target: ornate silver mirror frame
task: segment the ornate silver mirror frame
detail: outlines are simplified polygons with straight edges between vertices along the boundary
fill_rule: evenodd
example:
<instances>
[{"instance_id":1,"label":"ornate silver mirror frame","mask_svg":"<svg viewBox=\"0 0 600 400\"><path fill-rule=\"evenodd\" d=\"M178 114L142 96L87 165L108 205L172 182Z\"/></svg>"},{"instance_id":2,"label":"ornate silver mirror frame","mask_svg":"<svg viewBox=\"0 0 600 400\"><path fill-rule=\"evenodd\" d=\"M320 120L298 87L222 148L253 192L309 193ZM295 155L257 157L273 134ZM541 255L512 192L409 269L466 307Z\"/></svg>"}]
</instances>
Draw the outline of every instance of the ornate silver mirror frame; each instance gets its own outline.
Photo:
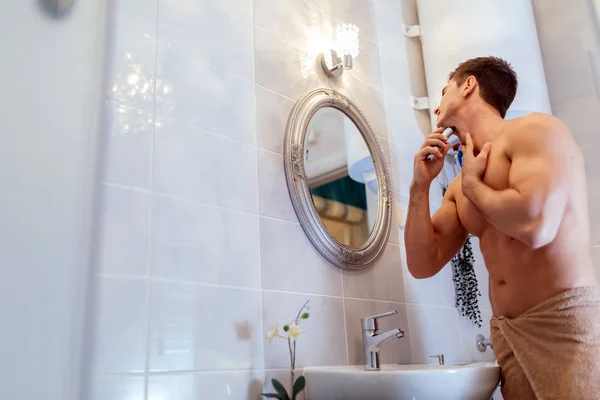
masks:
<instances>
[{"instance_id":1,"label":"ornate silver mirror frame","mask_svg":"<svg viewBox=\"0 0 600 400\"><path fill-rule=\"evenodd\" d=\"M373 264L382 254L389 235L391 223L392 191L389 175L382 151L371 128L359 108L344 95L332 89L322 88L311 92L297 102L288 120L284 144L284 166L288 188L292 203L301 225L312 244L327 261L343 269L354 270L365 268ZM376 220L367 242L359 248L347 247L336 240L329 232L323 223L314 205L307 181L304 163L305 143L308 126L316 111L324 107L332 107L338 109L351 119L360 131L371 153L376 172L378 184L378 211Z\"/></svg>"}]
</instances>

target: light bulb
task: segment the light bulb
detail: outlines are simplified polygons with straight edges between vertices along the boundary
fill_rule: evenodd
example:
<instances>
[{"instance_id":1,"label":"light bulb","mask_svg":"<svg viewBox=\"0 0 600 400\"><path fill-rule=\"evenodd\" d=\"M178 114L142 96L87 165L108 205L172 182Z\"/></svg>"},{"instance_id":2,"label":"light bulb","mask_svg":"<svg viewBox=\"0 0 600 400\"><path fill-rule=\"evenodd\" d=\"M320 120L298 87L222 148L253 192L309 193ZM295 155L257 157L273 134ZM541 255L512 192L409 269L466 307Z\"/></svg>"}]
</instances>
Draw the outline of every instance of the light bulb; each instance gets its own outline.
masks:
<instances>
[{"instance_id":1,"label":"light bulb","mask_svg":"<svg viewBox=\"0 0 600 400\"><path fill-rule=\"evenodd\" d=\"M128 75L127 80L130 85L134 85L138 82L140 77L139 76L137 73L132 73Z\"/></svg>"},{"instance_id":2,"label":"light bulb","mask_svg":"<svg viewBox=\"0 0 600 400\"><path fill-rule=\"evenodd\" d=\"M359 52L359 29L356 25L352 24L348 24L344 23L336 27L336 51L340 57L344 55L350 55L354 58L358 56Z\"/></svg>"}]
</instances>

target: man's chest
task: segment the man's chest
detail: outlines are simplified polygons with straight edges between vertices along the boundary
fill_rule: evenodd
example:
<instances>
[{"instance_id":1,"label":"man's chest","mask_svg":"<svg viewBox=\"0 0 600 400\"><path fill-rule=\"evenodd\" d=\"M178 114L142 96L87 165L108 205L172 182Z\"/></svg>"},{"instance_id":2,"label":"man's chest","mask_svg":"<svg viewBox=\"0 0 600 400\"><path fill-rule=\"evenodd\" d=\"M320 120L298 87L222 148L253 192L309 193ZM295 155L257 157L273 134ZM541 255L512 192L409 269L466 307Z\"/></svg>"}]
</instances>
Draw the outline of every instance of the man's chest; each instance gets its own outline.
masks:
<instances>
[{"instance_id":1,"label":"man's chest","mask_svg":"<svg viewBox=\"0 0 600 400\"><path fill-rule=\"evenodd\" d=\"M495 190L502 190L509 187L509 172L511 163L506 154L505 148L500 143L493 146L489 156L486 171L482 181L491 188ZM486 219L472 203L463 195L461 186L459 181L459 189L456 196L457 211L461 222L468 232L478 237L484 230L490 226ZM457 179L461 179L460 174Z\"/></svg>"}]
</instances>

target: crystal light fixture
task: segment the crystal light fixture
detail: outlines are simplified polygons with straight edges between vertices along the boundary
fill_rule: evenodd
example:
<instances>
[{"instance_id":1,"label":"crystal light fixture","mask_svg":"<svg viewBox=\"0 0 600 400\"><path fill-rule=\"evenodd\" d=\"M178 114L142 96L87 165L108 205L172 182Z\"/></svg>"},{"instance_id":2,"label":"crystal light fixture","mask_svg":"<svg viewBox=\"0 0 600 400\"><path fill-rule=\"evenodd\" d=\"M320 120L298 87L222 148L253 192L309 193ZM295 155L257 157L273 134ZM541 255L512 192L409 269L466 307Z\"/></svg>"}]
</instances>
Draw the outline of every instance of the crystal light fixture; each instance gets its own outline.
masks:
<instances>
[{"instance_id":1,"label":"crystal light fixture","mask_svg":"<svg viewBox=\"0 0 600 400\"><path fill-rule=\"evenodd\" d=\"M338 54L349 55L353 57L357 57L359 53L359 29L356 25L352 24L342 24L336 27L336 42Z\"/></svg>"},{"instance_id":2,"label":"crystal light fixture","mask_svg":"<svg viewBox=\"0 0 600 400\"><path fill-rule=\"evenodd\" d=\"M359 29L356 25L344 23L337 26L335 31L335 40L333 46L335 48L330 49L321 55L321 66L328 76L341 76L344 70L351 70L353 66L353 59L357 57L359 53Z\"/></svg>"}]
</instances>

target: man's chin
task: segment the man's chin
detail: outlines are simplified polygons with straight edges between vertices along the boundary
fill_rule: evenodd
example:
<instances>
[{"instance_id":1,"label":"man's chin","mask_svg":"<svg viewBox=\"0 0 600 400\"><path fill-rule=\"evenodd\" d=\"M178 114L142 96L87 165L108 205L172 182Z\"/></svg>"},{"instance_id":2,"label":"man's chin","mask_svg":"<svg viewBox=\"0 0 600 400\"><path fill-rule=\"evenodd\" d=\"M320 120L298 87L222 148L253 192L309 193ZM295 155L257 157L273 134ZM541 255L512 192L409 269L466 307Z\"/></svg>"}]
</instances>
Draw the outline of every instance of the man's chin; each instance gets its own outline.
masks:
<instances>
[{"instance_id":1,"label":"man's chin","mask_svg":"<svg viewBox=\"0 0 600 400\"><path fill-rule=\"evenodd\" d=\"M445 124L444 117L440 115L436 118L436 124L438 128L441 128L446 126Z\"/></svg>"}]
</instances>

